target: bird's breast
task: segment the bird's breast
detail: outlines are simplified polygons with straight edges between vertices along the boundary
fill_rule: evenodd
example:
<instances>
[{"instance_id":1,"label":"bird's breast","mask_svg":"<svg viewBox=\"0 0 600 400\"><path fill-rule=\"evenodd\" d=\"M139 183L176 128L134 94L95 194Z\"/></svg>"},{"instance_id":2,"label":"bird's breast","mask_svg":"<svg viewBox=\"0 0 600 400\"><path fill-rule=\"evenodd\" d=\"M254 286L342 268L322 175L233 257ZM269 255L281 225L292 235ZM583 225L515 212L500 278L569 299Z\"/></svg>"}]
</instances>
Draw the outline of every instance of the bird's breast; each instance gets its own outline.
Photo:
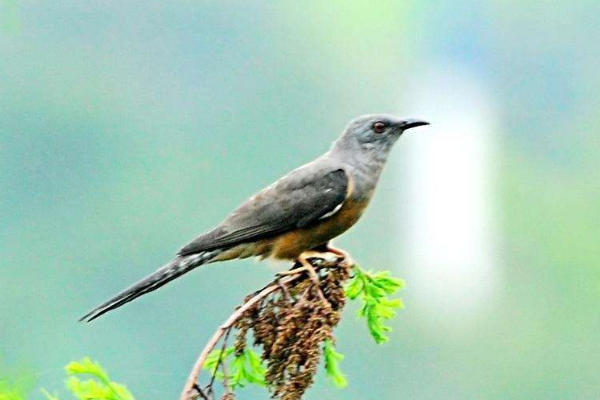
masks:
<instances>
[{"instance_id":1,"label":"bird's breast","mask_svg":"<svg viewBox=\"0 0 600 400\"><path fill-rule=\"evenodd\" d=\"M366 208L368 201L346 200L340 210L330 217L318 221L311 225L301 229L297 229L284 233L273 238L269 256L278 259L296 259L302 252L326 243L343 233L356 223Z\"/></svg>"}]
</instances>

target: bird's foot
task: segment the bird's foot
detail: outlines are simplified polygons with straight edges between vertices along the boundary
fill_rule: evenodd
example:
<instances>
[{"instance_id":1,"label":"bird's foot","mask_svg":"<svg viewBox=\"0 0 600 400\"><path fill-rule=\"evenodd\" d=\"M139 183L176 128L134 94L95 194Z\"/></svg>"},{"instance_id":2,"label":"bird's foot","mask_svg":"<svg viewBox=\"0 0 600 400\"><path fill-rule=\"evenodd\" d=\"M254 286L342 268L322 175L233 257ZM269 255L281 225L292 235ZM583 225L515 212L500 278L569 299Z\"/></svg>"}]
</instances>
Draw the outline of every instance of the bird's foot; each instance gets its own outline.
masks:
<instances>
[{"instance_id":1,"label":"bird's foot","mask_svg":"<svg viewBox=\"0 0 600 400\"><path fill-rule=\"evenodd\" d=\"M320 284L319 276L315 268L309 259L319 259L329 263L340 262L340 266L347 268L354 266L354 261L347 252L336 248L328 247L322 251L320 250L311 250L303 252L296 260L300 266L287 271L279 272L276 277L280 278L286 276L290 276L303 273L307 273L316 285Z\"/></svg>"},{"instance_id":2,"label":"bird's foot","mask_svg":"<svg viewBox=\"0 0 600 400\"><path fill-rule=\"evenodd\" d=\"M337 257L342 259L342 262L343 266L348 268L354 266L355 262L350 255L346 251L336 248L328 246L327 245L326 252L327 252L335 254Z\"/></svg>"}]
</instances>

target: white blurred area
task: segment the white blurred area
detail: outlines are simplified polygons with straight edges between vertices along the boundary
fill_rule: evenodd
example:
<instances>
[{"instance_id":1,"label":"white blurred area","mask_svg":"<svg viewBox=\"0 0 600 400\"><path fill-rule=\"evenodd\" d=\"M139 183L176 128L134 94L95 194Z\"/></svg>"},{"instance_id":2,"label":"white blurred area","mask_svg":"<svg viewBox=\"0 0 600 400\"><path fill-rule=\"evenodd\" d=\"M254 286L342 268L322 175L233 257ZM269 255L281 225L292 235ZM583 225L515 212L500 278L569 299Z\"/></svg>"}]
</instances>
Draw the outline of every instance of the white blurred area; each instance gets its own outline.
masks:
<instances>
[{"instance_id":1,"label":"white blurred area","mask_svg":"<svg viewBox=\"0 0 600 400\"><path fill-rule=\"evenodd\" d=\"M408 285L407 294L410 307L419 308L417 314L433 323L447 323L459 330L468 328L477 316L485 313L494 302L499 284L498 263L495 256L495 222L494 189L491 185L494 180L494 132L496 117L493 104L484 83L477 76L458 66L445 64L439 69L422 72L411 77L402 109L405 116L422 118L430 122L430 126L409 131L402 139L399 175L398 225L403 241L401 263Z\"/></svg>"}]
</instances>

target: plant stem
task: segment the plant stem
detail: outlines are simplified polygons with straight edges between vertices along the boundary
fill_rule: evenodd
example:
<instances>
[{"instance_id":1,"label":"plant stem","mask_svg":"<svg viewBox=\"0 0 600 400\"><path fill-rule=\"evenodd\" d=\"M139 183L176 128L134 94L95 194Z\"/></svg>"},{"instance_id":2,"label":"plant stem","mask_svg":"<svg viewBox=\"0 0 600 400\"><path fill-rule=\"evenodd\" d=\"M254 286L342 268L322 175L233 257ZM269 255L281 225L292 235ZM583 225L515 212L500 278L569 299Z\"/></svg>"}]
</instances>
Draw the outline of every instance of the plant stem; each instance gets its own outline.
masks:
<instances>
[{"instance_id":1,"label":"plant stem","mask_svg":"<svg viewBox=\"0 0 600 400\"><path fill-rule=\"evenodd\" d=\"M281 289L280 284L284 285L299 279L302 277L302 274L295 274L273 282L268 285L261 291L250 299L239 308L217 329L200 354L188 378L180 397L180 400L191 400L198 377L208 356L222 338L242 315L264 298L276 291Z\"/></svg>"}]
</instances>

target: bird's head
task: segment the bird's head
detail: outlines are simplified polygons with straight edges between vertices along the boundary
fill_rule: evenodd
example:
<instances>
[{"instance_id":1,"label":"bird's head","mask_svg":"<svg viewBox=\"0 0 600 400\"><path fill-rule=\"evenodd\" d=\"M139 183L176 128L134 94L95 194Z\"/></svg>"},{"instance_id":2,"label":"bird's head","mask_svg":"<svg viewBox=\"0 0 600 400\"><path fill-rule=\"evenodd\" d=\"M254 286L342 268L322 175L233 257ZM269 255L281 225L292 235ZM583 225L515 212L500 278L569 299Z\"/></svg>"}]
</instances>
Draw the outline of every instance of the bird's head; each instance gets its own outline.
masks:
<instances>
[{"instance_id":1,"label":"bird's head","mask_svg":"<svg viewBox=\"0 0 600 400\"><path fill-rule=\"evenodd\" d=\"M428 122L418 119L404 119L384 114L374 114L358 117L350 122L341 136L334 144L334 149L371 154L374 153L385 157L393 145L402 134L404 132L409 129L430 124Z\"/></svg>"},{"instance_id":2,"label":"bird's head","mask_svg":"<svg viewBox=\"0 0 600 400\"><path fill-rule=\"evenodd\" d=\"M417 119L405 119L383 114L376 114L372 115L366 115L352 120L348 125L342 137L355 141L362 147L370 148L387 147L391 146L400 137L402 133L409 129L429 124L428 122Z\"/></svg>"}]
</instances>

